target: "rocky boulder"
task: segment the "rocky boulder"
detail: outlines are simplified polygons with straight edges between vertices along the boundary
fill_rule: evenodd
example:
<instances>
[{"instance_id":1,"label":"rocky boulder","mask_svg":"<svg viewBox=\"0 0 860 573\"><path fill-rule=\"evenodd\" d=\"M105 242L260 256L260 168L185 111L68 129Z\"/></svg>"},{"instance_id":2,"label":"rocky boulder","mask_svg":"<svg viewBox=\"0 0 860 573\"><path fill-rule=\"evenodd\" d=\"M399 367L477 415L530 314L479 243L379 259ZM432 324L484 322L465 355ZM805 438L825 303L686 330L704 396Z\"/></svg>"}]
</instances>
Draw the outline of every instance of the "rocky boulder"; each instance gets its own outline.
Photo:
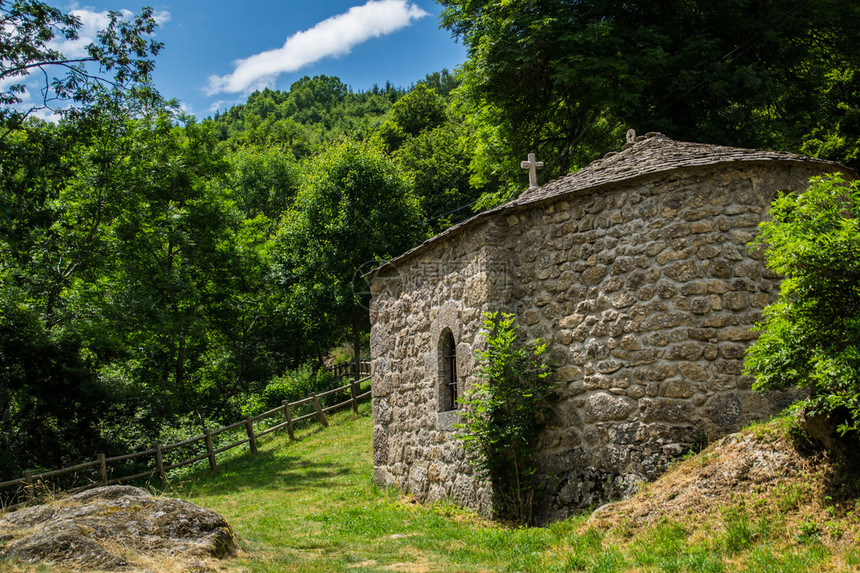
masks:
<instances>
[{"instance_id":1,"label":"rocky boulder","mask_svg":"<svg viewBox=\"0 0 860 573\"><path fill-rule=\"evenodd\" d=\"M32 507L9 513L0 517L0 559L14 559L31 563L45 562L101 570L114 569L130 565L128 555L140 554L195 558L234 556L237 548L233 531L225 519L217 513L179 499L153 497L141 489L127 486L107 486L86 491L54 503Z\"/></svg>"}]
</instances>

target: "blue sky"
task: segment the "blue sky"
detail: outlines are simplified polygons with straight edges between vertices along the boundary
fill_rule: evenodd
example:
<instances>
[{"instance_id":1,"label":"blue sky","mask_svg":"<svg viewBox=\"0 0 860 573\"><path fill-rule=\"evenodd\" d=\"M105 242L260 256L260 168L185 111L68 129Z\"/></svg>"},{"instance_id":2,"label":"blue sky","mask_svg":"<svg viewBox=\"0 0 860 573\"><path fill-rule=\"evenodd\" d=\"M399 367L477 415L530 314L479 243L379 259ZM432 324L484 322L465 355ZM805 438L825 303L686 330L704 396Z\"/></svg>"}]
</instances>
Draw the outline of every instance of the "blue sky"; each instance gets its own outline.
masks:
<instances>
[{"instance_id":1,"label":"blue sky","mask_svg":"<svg viewBox=\"0 0 860 573\"><path fill-rule=\"evenodd\" d=\"M430 0L251 0L230 3L197 0L170 0L151 3L161 24L155 37L166 44L156 60L155 85L164 96L179 99L186 110L200 119L244 101L253 90L265 87L287 90L294 81L306 75L337 76L356 91L369 89L375 83L383 86L387 80L396 86L407 87L430 73L445 68L452 70L465 60L465 48L453 40L448 30L440 30L438 20L442 8ZM82 41L91 36L105 16L105 10L127 10L136 12L145 1L139 4L126 0L92 0L57 6L80 16L85 26L81 30ZM73 47L67 45L64 53L68 56Z\"/></svg>"}]
</instances>

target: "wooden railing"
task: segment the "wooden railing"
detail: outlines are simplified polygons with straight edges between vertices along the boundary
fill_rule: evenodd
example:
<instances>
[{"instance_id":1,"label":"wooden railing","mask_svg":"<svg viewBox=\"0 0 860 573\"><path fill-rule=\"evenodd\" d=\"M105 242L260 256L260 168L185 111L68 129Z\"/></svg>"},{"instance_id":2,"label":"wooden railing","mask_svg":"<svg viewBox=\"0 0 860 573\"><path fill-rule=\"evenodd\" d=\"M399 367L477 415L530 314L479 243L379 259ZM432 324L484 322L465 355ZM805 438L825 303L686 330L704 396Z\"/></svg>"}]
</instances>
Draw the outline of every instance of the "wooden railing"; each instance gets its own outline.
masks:
<instances>
[{"instance_id":1,"label":"wooden railing","mask_svg":"<svg viewBox=\"0 0 860 573\"><path fill-rule=\"evenodd\" d=\"M66 489L66 493L73 493L100 486L127 482L156 475L164 486L167 481L166 472L206 459L211 470L217 469L216 455L247 443L251 453L257 454L257 438L279 430L286 429L290 438L295 440L294 425L304 420L315 418L323 426L328 426L327 413L348 405L357 413L359 401L370 395L370 390L361 391L361 384L370 380L369 376L333 389L293 402L284 401L280 406L254 416L245 416L243 420L213 431L205 429L203 434L183 441L163 446L156 443L151 449L113 457L98 454L95 460L64 468L34 475L31 471L24 471L21 478L0 483L0 490L13 487L24 488L24 500L33 501L36 496L36 485L66 474L97 468L98 478L83 486ZM154 467L145 471L109 479L108 465L147 456L153 456ZM205 442L205 453L170 464L164 463L164 454L175 449L200 443ZM213 437L243 427L247 437L217 448L213 447ZM324 408L321 404L320 399L340 392L349 392L349 398ZM283 417L283 421L260 431L254 430L254 424L278 414ZM313 411L293 418L296 408L305 404L313 404Z\"/></svg>"},{"instance_id":2,"label":"wooden railing","mask_svg":"<svg viewBox=\"0 0 860 573\"><path fill-rule=\"evenodd\" d=\"M345 378L353 376L354 362L349 362L349 363L333 366L329 369L336 378ZM361 360L359 364L359 376L370 376L370 360Z\"/></svg>"}]
</instances>

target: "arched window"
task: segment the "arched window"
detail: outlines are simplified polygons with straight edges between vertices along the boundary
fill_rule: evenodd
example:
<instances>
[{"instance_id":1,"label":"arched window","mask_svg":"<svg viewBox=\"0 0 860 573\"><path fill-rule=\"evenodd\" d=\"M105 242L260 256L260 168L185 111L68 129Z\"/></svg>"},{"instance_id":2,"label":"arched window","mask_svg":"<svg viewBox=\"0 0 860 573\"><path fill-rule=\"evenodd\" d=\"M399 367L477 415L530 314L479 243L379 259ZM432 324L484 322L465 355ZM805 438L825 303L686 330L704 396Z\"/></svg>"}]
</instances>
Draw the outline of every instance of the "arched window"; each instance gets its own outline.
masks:
<instances>
[{"instance_id":1,"label":"arched window","mask_svg":"<svg viewBox=\"0 0 860 573\"><path fill-rule=\"evenodd\" d=\"M442 335L439 347L440 369L439 404L439 411L446 411L458 409L457 397L459 392L457 370L456 343L453 334L449 329L445 329Z\"/></svg>"}]
</instances>

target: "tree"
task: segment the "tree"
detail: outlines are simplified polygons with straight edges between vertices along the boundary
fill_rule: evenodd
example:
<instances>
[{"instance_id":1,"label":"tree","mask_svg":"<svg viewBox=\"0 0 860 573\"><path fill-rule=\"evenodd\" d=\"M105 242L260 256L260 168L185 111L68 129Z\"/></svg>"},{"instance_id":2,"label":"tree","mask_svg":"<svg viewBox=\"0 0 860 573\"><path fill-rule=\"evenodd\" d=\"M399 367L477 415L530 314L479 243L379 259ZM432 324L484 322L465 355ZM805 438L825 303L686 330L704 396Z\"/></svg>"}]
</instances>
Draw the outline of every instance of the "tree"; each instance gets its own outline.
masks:
<instances>
[{"instance_id":1,"label":"tree","mask_svg":"<svg viewBox=\"0 0 860 573\"><path fill-rule=\"evenodd\" d=\"M547 345L539 340L524 346L518 339L514 315L505 313L487 313L483 324L487 345L486 350L477 352L479 381L469 389L466 398L459 401L466 407L462 410L462 432L456 435L472 454L472 462L479 470L482 477L489 478L493 488L494 510L498 516L514 520L522 524L530 524L533 520L533 504L538 485L536 479L538 466L535 454L540 432L554 392L549 370L543 362L542 356L548 351Z\"/></svg>"},{"instance_id":2,"label":"tree","mask_svg":"<svg viewBox=\"0 0 860 573\"><path fill-rule=\"evenodd\" d=\"M87 56L69 59L51 45L55 39L76 40L81 26L80 19L37 0L0 0L0 53L4 54L0 62L0 80L4 85L0 94L0 122L7 127L19 125L25 117L37 110L46 108L56 110L58 104L71 101L80 104L91 104L102 87L124 90L136 84L147 83L154 66L152 58L160 51L162 44L145 37L153 32L157 25L151 8L144 8L134 18L126 19L118 12L111 12L108 26L98 34L98 40L86 46ZM22 95L27 91L26 79L37 70L43 78L42 99L23 110L17 106L23 103ZM100 70L91 71L87 65L96 65Z\"/></svg>"},{"instance_id":3,"label":"tree","mask_svg":"<svg viewBox=\"0 0 860 573\"><path fill-rule=\"evenodd\" d=\"M100 430L103 425L113 423L121 413L114 403L120 397L121 389L112 387L94 376L78 335L73 332L51 333L43 325L36 311L19 302L20 298L11 293L0 291L0 479L7 480L20 476L20 470L26 466L59 467L76 462L95 451L111 451L109 442L103 439ZM0 283L4 291L11 287Z\"/></svg>"},{"instance_id":4,"label":"tree","mask_svg":"<svg viewBox=\"0 0 860 573\"><path fill-rule=\"evenodd\" d=\"M419 81L419 84L423 84L434 91L440 96L444 98L448 98L451 92L459 85L459 81L455 75L450 73L447 69L443 68L440 72L434 72L426 75L424 80Z\"/></svg>"},{"instance_id":5,"label":"tree","mask_svg":"<svg viewBox=\"0 0 860 573\"><path fill-rule=\"evenodd\" d=\"M466 147L466 140L462 128L452 122L447 122L437 127L424 130L414 137L408 138L394 155L414 181L415 194L419 199L423 213L433 231L438 232L472 215L470 204L476 201L481 193L481 189L472 187L470 183L469 163L471 155Z\"/></svg>"},{"instance_id":6,"label":"tree","mask_svg":"<svg viewBox=\"0 0 860 573\"><path fill-rule=\"evenodd\" d=\"M860 15L860 5L836 0L815 0L798 4L795 0L730 0L715 3L707 0L648 2L529 0L475 2L468 0L443 0L442 24L462 39L470 57L463 67L460 93L470 108L478 156L473 167L481 174L501 170L506 181L523 181L516 166L531 151L548 164L541 177L545 180L574 169L615 147L628 126L643 131L661 131L673 138L750 147L775 147L799 151L805 134L826 120L821 103L827 76L835 70L855 70L860 64L860 30L853 24Z\"/></svg>"},{"instance_id":7,"label":"tree","mask_svg":"<svg viewBox=\"0 0 860 573\"><path fill-rule=\"evenodd\" d=\"M369 144L344 140L312 161L300 190L293 210L285 215L275 245L274 274L290 295L290 308L320 352L334 344L351 328L356 357L360 356L358 339L361 331L367 329L368 317L367 308L369 295L363 285L362 273L417 244L424 236L419 208L406 179L394 163Z\"/></svg>"},{"instance_id":8,"label":"tree","mask_svg":"<svg viewBox=\"0 0 860 573\"><path fill-rule=\"evenodd\" d=\"M376 135L390 152L395 151L401 147L408 138L416 136L423 131L440 125L446 120L446 107L445 100L423 84L419 84L406 95L394 103L392 108L391 117L378 128Z\"/></svg>"},{"instance_id":9,"label":"tree","mask_svg":"<svg viewBox=\"0 0 860 573\"><path fill-rule=\"evenodd\" d=\"M0 470L9 471L39 464L57 466L98 450L110 452L116 436L106 439L101 431L128 415L123 409L125 386L113 385L97 374L99 353L111 334L78 327L99 310L89 303L105 296L98 285L110 222L116 215L116 172L121 169L124 145L112 146L121 141L125 122L118 116L135 114L162 102L155 92L146 86L160 44L144 38L154 30L155 21L149 8L130 20L111 12L109 25L81 58L70 59L53 47L54 39L76 40L81 23L76 17L34 0L0 1L0 81L0 214L0 451ZM35 119L32 112L46 108L60 113L66 119L55 126ZM25 98L33 72L36 89L41 81L42 98L31 104Z\"/></svg>"},{"instance_id":10,"label":"tree","mask_svg":"<svg viewBox=\"0 0 860 573\"><path fill-rule=\"evenodd\" d=\"M760 390L781 389L794 385L812 389L811 397L801 403L809 412L833 416L843 434L860 432L860 181L847 183L838 174L813 179L809 188L799 195L785 194L775 199L771 211L774 220L760 223L760 234L751 246L763 250L768 267L785 277L781 283L779 300L765 309L765 321L756 328L761 334L748 351L745 365L746 373L755 375L755 388Z\"/></svg>"},{"instance_id":11,"label":"tree","mask_svg":"<svg viewBox=\"0 0 860 573\"><path fill-rule=\"evenodd\" d=\"M855 69L835 69L826 77L826 82L822 87L822 104L823 114L816 124L803 135L803 152L813 156L840 162L860 172L860 73Z\"/></svg>"}]
</instances>

